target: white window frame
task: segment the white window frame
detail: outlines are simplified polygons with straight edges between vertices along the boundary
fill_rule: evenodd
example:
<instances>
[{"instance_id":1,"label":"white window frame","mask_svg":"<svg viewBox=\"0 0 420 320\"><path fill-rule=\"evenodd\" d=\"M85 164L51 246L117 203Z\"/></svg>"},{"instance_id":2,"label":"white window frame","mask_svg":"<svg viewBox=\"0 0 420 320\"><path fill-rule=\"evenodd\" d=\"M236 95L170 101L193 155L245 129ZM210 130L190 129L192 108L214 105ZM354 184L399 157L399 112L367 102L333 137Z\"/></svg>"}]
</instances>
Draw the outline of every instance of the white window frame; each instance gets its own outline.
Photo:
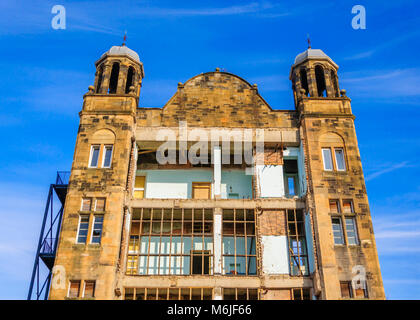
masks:
<instances>
[{"instance_id":1,"label":"white window frame","mask_svg":"<svg viewBox=\"0 0 420 320\"><path fill-rule=\"evenodd\" d=\"M88 230L89 232L90 220L90 215L88 214L80 214L79 217L78 228L76 238L76 244L87 244L88 240L87 242L88 238L87 240L88 232L86 236L86 241L84 242L79 242L78 239L80 231L81 221L82 216L87 216L88 218Z\"/></svg>"},{"instance_id":2,"label":"white window frame","mask_svg":"<svg viewBox=\"0 0 420 320\"><path fill-rule=\"evenodd\" d=\"M102 162L101 167L104 168L111 168L112 164L113 152L113 145L105 145L103 146L102 157ZM111 147L109 148L111 148L111 153L109 166L104 166L105 160L105 156L107 148Z\"/></svg>"},{"instance_id":3,"label":"white window frame","mask_svg":"<svg viewBox=\"0 0 420 320\"><path fill-rule=\"evenodd\" d=\"M343 220L341 216L332 216L331 219L332 230L333 236L333 242L335 246L343 246L346 244L345 231L343 227ZM337 243L335 242L334 227L333 219L338 219L340 223L341 238L343 243Z\"/></svg>"},{"instance_id":4,"label":"white window frame","mask_svg":"<svg viewBox=\"0 0 420 320\"><path fill-rule=\"evenodd\" d=\"M336 166L337 171L346 171L346 161L345 157L344 148L334 148L334 154ZM342 169L338 168L337 154L337 150L340 150L342 153L343 158L343 162L344 168Z\"/></svg>"},{"instance_id":5,"label":"white window frame","mask_svg":"<svg viewBox=\"0 0 420 320\"><path fill-rule=\"evenodd\" d=\"M359 245L359 240L357 224L356 220L354 216L344 216L344 220L345 230L346 239L347 244L351 246L355 246ZM355 237L355 243L351 243L350 244L348 235L347 224L346 219L351 219L353 222Z\"/></svg>"},{"instance_id":6,"label":"white window frame","mask_svg":"<svg viewBox=\"0 0 420 320\"><path fill-rule=\"evenodd\" d=\"M98 215L93 215L93 219L91 231L89 242L90 244L97 245L101 245L103 231L104 215L102 214L96 214ZM91 240L93 240L93 234L95 227L95 221L97 216L101 216L102 218L102 225L101 232L100 241L99 243L95 243Z\"/></svg>"},{"instance_id":7,"label":"white window frame","mask_svg":"<svg viewBox=\"0 0 420 320\"><path fill-rule=\"evenodd\" d=\"M101 145L96 144L92 144L94 145L91 145L91 147L88 166L90 168L96 168L98 167L100 154ZM92 161L93 151L95 147L98 147L99 148L98 153L98 158L96 166L92 166Z\"/></svg>"},{"instance_id":8,"label":"white window frame","mask_svg":"<svg viewBox=\"0 0 420 320\"><path fill-rule=\"evenodd\" d=\"M321 148L322 157L323 161L323 165L324 171L333 171L334 169L334 165L333 161L332 152L331 148ZM328 150L329 152L330 159L331 165L331 169L327 169L326 167L326 163L324 154L324 150Z\"/></svg>"}]
</instances>

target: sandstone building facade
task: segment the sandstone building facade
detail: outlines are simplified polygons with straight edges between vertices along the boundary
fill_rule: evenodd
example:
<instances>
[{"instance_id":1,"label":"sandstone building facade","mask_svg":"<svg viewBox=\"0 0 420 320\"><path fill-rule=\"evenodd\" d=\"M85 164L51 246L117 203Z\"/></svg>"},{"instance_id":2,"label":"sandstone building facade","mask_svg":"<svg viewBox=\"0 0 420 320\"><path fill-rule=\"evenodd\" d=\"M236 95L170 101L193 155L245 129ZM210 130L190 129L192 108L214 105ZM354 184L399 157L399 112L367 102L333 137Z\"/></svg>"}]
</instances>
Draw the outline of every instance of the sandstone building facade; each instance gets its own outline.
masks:
<instances>
[{"instance_id":1,"label":"sandstone building facade","mask_svg":"<svg viewBox=\"0 0 420 320\"><path fill-rule=\"evenodd\" d=\"M54 266L65 269L65 286L51 286L49 299L290 299L385 299L350 100L339 86L336 64L320 50L310 48L296 57L290 75L296 110L273 110L258 93L258 88L236 75L218 70L200 74L179 85L176 92L162 108L138 108L145 71L138 54L123 45L113 47L96 62L95 82L85 94ZM176 163L162 160L176 156ZM200 159L197 164L191 153Z\"/></svg>"}]
</instances>

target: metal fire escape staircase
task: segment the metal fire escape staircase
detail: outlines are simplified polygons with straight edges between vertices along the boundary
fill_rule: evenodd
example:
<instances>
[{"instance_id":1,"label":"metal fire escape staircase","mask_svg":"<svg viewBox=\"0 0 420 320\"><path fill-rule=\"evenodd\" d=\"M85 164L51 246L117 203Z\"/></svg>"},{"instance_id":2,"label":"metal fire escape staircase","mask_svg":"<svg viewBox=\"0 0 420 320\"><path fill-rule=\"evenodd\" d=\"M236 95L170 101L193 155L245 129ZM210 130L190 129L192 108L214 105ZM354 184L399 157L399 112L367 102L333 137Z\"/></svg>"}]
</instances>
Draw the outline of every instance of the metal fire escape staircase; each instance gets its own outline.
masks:
<instances>
[{"instance_id":1,"label":"metal fire escape staircase","mask_svg":"<svg viewBox=\"0 0 420 320\"><path fill-rule=\"evenodd\" d=\"M49 293L52 275L52 270L54 265L56 254L64 207L67 191L70 172L64 171L58 171L55 184L51 184L49 190L41 229L31 279L27 300L47 300Z\"/></svg>"}]
</instances>

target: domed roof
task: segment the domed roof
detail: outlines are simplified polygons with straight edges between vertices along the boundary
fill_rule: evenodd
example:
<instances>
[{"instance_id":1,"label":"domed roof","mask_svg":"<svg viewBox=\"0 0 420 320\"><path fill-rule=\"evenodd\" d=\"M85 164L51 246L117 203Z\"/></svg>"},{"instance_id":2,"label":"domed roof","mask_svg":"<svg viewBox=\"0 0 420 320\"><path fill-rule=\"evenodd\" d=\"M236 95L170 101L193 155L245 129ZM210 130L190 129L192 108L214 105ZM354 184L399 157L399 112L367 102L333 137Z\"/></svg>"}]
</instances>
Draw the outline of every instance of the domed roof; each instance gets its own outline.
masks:
<instances>
[{"instance_id":1,"label":"domed roof","mask_svg":"<svg viewBox=\"0 0 420 320\"><path fill-rule=\"evenodd\" d=\"M318 49L314 49L308 48L308 49L301 53L296 56L294 63L294 65L300 64L300 63L310 59L316 59L314 60L324 59L328 60L330 62L337 67L338 67L330 57L325 54L322 50Z\"/></svg>"},{"instance_id":2,"label":"domed roof","mask_svg":"<svg viewBox=\"0 0 420 320\"><path fill-rule=\"evenodd\" d=\"M135 61L140 63L139 55L134 51L127 47L128 46L122 45L124 46L113 46L106 52L101 56L101 59L106 56L126 56L130 57L135 60Z\"/></svg>"}]
</instances>

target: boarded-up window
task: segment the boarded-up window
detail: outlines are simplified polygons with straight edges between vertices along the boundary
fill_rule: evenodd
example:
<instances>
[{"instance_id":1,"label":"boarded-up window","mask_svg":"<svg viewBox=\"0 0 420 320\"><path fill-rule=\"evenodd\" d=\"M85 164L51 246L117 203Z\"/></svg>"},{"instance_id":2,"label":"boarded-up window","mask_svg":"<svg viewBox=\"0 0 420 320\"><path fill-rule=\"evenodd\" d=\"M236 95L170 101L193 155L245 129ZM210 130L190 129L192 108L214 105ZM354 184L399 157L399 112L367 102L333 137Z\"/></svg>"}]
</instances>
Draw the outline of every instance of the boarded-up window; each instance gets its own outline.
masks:
<instances>
[{"instance_id":1,"label":"boarded-up window","mask_svg":"<svg viewBox=\"0 0 420 320\"><path fill-rule=\"evenodd\" d=\"M343 200L343 213L353 213L353 205L352 200Z\"/></svg>"},{"instance_id":2,"label":"boarded-up window","mask_svg":"<svg viewBox=\"0 0 420 320\"><path fill-rule=\"evenodd\" d=\"M344 282L340 282L341 294L342 298L351 298L353 297L352 290L351 282L349 281L342 281Z\"/></svg>"},{"instance_id":3,"label":"boarded-up window","mask_svg":"<svg viewBox=\"0 0 420 320\"><path fill-rule=\"evenodd\" d=\"M85 283L84 293L84 297L87 298L93 298L95 293L95 281L87 280L83 283Z\"/></svg>"},{"instance_id":4,"label":"boarded-up window","mask_svg":"<svg viewBox=\"0 0 420 320\"><path fill-rule=\"evenodd\" d=\"M97 198L96 201L95 211L101 212L105 211L105 198Z\"/></svg>"},{"instance_id":5,"label":"boarded-up window","mask_svg":"<svg viewBox=\"0 0 420 320\"><path fill-rule=\"evenodd\" d=\"M75 298L79 297L80 290L80 286L81 282L80 280L71 280L69 290L68 297Z\"/></svg>"},{"instance_id":6,"label":"boarded-up window","mask_svg":"<svg viewBox=\"0 0 420 320\"><path fill-rule=\"evenodd\" d=\"M135 180L134 195L133 195L135 199L142 199L144 198L145 184L145 176L136 176Z\"/></svg>"},{"instance_id":7,"label":"boarded-up window","mask_svg":"<svg viewBox=\"0 0 420 320\"><path fill-rule=\"evenodd\" d=\"M339 201L337 200L331 200L329 201L330 213L338 213L340 212L339 207Z\"/></svg>"},{"instance_id":8,"label":"boarded-up window","mask_svg":"<svg viewBox=\"0 0 420 320\"><path fill-rule=\"evenodd\" d=\"M355 296L358 298L368 298L368 293L367 288L357 288L359 289L355 289Z\"/></svg>"},{"instance_id":9,"label":"boarded-up window","mask_svg":"<svg viewBox=\"0 0 420 320\"><path fill-rule=\"evenodd\" d=\"M81 211L90 211L91 209L92 199L90 198L83 198L82 201Z\"/></svg>"},{"instance_id":10,"label":"boarded-up window","mask_svg":"<svg viewBox=\"0 0 420 320\"><path fill-rule=\"evenodd\" d=\"M194 182L192 185L192 198L195 199L210 199L211 197L211 183Z\"/></svg>"}]
</instances>

